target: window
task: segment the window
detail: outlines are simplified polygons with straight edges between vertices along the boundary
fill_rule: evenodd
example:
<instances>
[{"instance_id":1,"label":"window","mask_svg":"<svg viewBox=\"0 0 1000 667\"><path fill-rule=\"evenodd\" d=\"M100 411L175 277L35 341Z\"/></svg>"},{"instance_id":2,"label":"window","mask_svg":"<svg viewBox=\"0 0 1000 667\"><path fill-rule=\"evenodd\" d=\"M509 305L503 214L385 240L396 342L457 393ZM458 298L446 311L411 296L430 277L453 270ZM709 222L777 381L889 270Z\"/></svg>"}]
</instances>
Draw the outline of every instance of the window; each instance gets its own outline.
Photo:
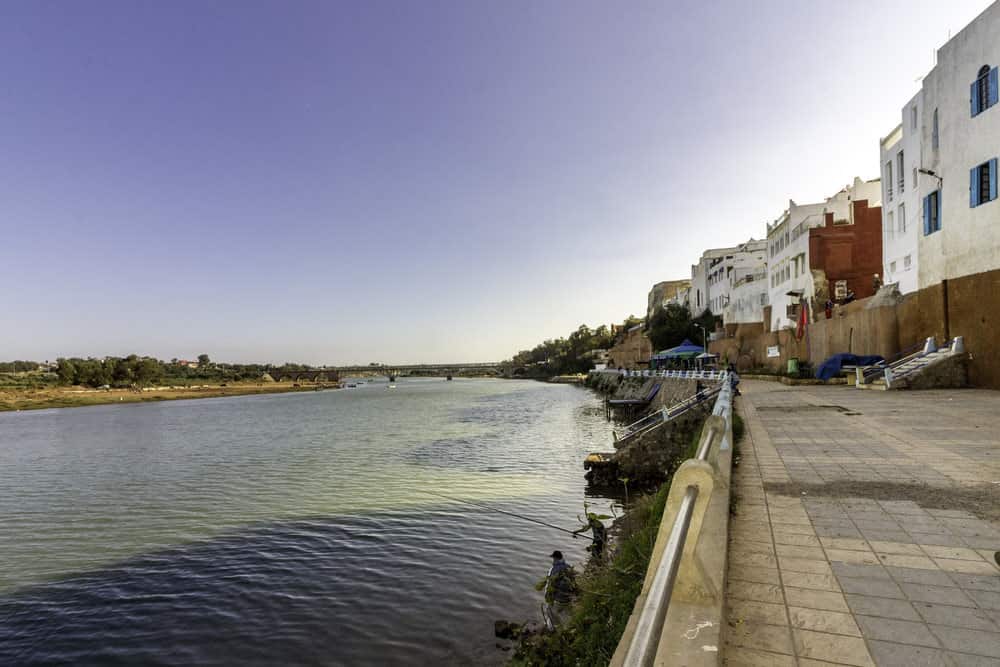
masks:
<instances>
[{"instance_id":1,"label":"window","mask_svg":"<svg viewBox=\"0 0 1000 667\"><path fill-rule=\"evenodd\" d=\"M896 262L894 261L890 263L890 275L894 274L896 271Z\"/></svg>"},{"instance_id":2,"label":"window","mask_svg":"<svg viewBox=\"0 0 1000 667\"><path fill-rule=\"evenodd\" d=\"M924 207L924 236L929 235L941 229L941 206L940 189L925 196L923 201Z\"/></svg>"},{"instance_id":3,"label":"window","mask_svg":"<svg viewBox=\"0 0 1000 667\"><path fill-rule=\"evenodd\" d=\"M936 107L933 113L932 130L932 148L936 151L939 147L939 133L938 110Z\"/></svg>"},{"instance_id":4,"label":"window","mask_svg":"<svg viewBox=\"0 0 1000 667\"><path fill-rule=\"evenodd\" d=\"M904 151L901 150L898 155L897 162L898 160L898 186L900 195L904 192L905 184L904 155Z\"/></svg>"},{"instance_id":5,"label":"window","mask_svg":"<svg viewBox=\"0 0 1000 667\"><path fill-rule=\"evenodd\" d=\"M898 211L897 219L898 225L898 230L901 235L906 233L906 225L905 204L900 204Z\"/></svg>"},{"instance_id":6,"label":"window","mask_svg":"<svg viewBox=\"0 0 1000 667\"><path fill-rule=\"evenodd\" d=\"M886 163L886 174L885 176L888 200L891 201L893 197L893 187L892 166L892 162L891 160Z\"/></svg>"},{"instance_id":7,"label":"window","mask_svg":"<svg viewBox=\"0 0 1000 667\"><path fill-rule=\"evenodd\" d=\"M918 170L915 166L912 171L913 175L913 188L917 190L918 184Z\"/></svg>"},{"instance_id":8,"label":"window","mask_svg":"<svg viewBox=\"0 0 1000 667\"><path fill-rule=\"evenodd\" d=\"M903 262L904 270L909 270L911 266L911 255L907 255L906 257L905 255Z\"/></svg>"},{"instance_id":9,"label":"window","mask_svg":"<svg viewBox=\"0 0 1000 667\"><path fill-rule=\"evenodd\" d=\"M894 237L894 215L892 211L889 211L887 215L886 234L886 238L891 239Z\"/></svg>"},{"instance_id":10,"label":"window","mask_svg":"<svg viewBox=\"0 0 1000 667\"><path fill-rule=\"evenodd\" d=\"M917 109L914 105L911 109L911 129L916 130L917 128Z\"/></svg>"},{"instance_id":11,"label":"window","mask_svg":"<svg viewBox=\"0 0 1000 667\"><path fill-rule=\"evenodd\" d=\"M970 207L976 207L996 199L997 195L997 159L995 158L970 170Z\"/></svg>"},{"instance_id":12,"label":"window","mask_svg":"<svg viewBox=\"0 0 1000 667\"><path fill-rule=\"evenodd\" d=\"M983 65L979 70L976 80L970 85L970 96L971 116L975 117L998 102L998 85L997 68L992 69L987 65Z\"/></svg>"}]
</instances>

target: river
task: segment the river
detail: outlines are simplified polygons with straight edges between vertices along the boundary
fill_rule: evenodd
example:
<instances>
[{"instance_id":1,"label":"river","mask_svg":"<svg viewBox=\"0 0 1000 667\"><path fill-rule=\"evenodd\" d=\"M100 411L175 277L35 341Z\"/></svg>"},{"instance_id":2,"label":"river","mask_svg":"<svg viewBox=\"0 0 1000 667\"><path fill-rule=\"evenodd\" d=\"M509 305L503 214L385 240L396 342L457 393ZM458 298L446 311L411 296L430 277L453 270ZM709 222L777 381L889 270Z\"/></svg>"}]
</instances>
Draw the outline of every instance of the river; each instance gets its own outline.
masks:
<instances>
[{"instance_id":1,"label":"river","mask_svg":"<svg viewBox=\"0 0 1000 667\"><path fill-rule=\"evenodd\" d=\"M579 387L529 381L402 379L391 391L383 381L344 390L0 414L0 664L238 664L242 665L495 664L505 661L492 636L494 619L524 620L537 617L540 594L532 587L550 566L549 552L560 548L572 563L582 563L587 540L426 493L433 491L527 515L573 530L585 500L582 460L589 451L610 449L611 433L598 397ZM586 498L597 511L610 514L610 500Z\"/></svg>"}]
</instances>

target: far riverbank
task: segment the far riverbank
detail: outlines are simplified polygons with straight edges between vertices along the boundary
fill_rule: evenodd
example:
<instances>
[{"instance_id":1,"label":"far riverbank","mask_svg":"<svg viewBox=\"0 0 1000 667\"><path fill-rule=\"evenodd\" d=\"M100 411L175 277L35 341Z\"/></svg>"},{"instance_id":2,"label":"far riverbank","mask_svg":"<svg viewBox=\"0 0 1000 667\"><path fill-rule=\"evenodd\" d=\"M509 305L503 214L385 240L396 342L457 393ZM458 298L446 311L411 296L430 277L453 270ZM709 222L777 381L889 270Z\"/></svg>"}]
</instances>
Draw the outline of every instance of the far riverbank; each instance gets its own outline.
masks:
<instances>
[{"instance_id":1,"label":"far riverbank","mask_svg":"<svg viewBox=\"0 0 1000 667\"><path fill-rule=\"evenodd\" d=\"M162 401L307 391L336 388L336 386L304 383L276 382L262 384L256 383L230 383L226 385L213 385L154 387L138 391L127 389L102 390L79 387L13 388L0 388L0 412L9 411L79 407L108 404L137 403Z\"/></svg>"}]
</instances>

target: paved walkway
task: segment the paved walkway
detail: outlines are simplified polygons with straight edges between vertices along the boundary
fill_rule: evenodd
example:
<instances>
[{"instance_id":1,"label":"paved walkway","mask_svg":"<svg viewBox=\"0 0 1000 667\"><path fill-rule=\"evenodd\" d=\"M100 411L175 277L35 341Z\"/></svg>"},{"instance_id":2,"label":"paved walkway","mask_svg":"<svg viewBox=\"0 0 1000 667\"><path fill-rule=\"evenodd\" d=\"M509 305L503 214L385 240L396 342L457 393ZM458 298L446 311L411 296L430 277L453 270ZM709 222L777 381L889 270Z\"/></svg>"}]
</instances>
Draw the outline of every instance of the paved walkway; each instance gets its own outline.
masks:
<instances>
[{"instance_id":1,"label":"paved walkway","mask_svg":"<svg viewBox=\"0 0 1000 667\"><path fill-rule=\"evenodd\" d=\"M733 483L738 506L731 522L724 657L726 665L786 666L853 665L957 666L1000 665L1000 571L992 560L1000 541L1000 392L953 390L913 392L859 391L846 386L788 387L777 383L745 381L739 407L747 426Z\"/></svg>"}]
</instances>

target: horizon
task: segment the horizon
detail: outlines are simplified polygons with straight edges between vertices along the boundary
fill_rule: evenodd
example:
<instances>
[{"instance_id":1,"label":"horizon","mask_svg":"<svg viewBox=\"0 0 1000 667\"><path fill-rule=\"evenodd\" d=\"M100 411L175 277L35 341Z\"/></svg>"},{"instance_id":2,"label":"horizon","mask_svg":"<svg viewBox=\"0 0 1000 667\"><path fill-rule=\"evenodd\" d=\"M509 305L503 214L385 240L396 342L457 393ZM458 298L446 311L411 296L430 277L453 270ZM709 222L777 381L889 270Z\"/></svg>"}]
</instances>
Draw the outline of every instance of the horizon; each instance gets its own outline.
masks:
<instances>
[{"instance_id":1,"label":"horizon","mask_svg":"<svg viewBox=\"0 0 1000 667\"><path fill-rule=\"evenodd\" d=\"M645 314L646 293L658 281L686 279L702 251L760 238L788 203L821 201L854 179L879 177L878 142L900 123L900 111L932 66L934 52L991 3L967 0L946 5L896 1L867 5L639 3L623 8L598 3L410 6L390 3L132 4L123 1L8 5L0 29L5 51L0 70L7 85L0 192L7 249L0 262L0 281L7 285L0 353L5 360L142 355L189 360L204 352L219 363L331 365L498 362L548 339Z\"/></svg>"}]
</instances>

